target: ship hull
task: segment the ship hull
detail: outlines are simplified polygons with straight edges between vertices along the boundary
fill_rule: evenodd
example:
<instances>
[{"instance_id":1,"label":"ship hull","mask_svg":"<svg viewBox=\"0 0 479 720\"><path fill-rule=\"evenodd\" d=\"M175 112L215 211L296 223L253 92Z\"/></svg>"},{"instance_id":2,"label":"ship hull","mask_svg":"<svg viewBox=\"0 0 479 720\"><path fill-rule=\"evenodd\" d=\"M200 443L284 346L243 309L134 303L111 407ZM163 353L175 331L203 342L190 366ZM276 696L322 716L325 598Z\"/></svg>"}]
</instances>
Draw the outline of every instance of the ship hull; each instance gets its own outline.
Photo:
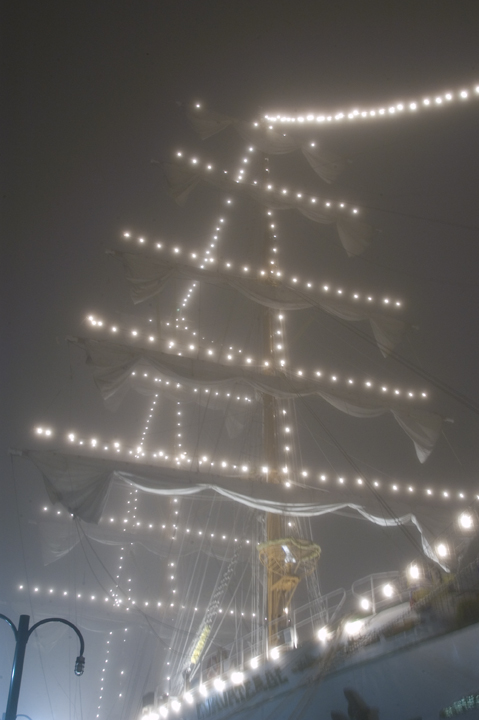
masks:
<instances>
[{"instance_id":1,"label":"ship hull","mask_svg":"<svg viewBox=\"0 0 479 720\"><path fill-rule=\"evenodd\" d=\"M184 720L243 720L297 720L331 720L332 714L339 719L427 720L443 717L452 717L464 713L471 718L479 718L479 624L428 639L398 637L387 640L383 638L376 643L346 655L338 666L320 671L325 651L312 644L287 653L276 662L266 663L263 667L245 674L244 683L235 687L227 685L222 692L212 691L208 697L187 708L182 704L181 714Z\"/></svg>"}]
</instances>

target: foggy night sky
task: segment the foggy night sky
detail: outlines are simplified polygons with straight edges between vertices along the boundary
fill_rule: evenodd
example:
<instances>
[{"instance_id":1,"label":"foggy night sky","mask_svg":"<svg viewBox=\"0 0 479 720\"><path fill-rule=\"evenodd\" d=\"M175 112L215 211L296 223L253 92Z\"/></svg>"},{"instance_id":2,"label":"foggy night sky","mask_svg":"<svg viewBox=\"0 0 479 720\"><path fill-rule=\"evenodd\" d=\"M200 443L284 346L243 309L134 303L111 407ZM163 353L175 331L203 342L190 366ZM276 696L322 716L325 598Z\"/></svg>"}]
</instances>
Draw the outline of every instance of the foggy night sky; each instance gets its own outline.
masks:
<instances>
[{"instance_id":1,"label":"foggy night sky","mask_svg":"<svg viewBox=\"0 0 479 720\"><path fill-rule=\"evenodd\" d=\"M106 416L87 370L58 338L80 333L82 320L89 311L132 311L121 273L103 254L125 227L193 242L197 233L205 234L219 206L212 192L212 207L192 198L182 210L169 198L161 172L150 159L166 160L177 147L192 148L213 159L228 140L222 136L202 144L189 127L177 103L200 100L214 110L249 120L266 111L349 107L419 97L479 81L478 53L479 10L476 2L333 3L221 1L66 2L15 3L3 15L4 151L7 161L3 179L4 244L2 317L4 326L2 428L2 542L0 611L13 617L32 609L19 603L13 591L28 564L33 575L38 564L37 509L47 498L38 472L24 461L9 459L6 449L32 447L32 428L43 421L61 427L95 417L98 428L106 428ZM479 99L465 105L371 125L313 133L333 149L354 159L329 193L352 199L367 210L367 218L378 228L373 249L360 258L347 259L338 242L317 252L317 277L329 271L334 278L365 278L362 286L393 291L408 302L408 317L417 328L412 343L401 348L405 355L477 403L479 399L478 364L479 163L478 158ZM477 490L478 417L454 400L435 391L431 406L454 420L428 462L420 467L407 440L396 430L390 447L365 438L377 464L402 479ZM80 718L74 710L65 711L63 691L50 682L53 710L45 693L38 652L32 649L19 711L40 718ZM323 226L307 224L306 238L288 251L287 230L294 225L285 215L281 246L290 262L308 268L311 239ZM6 651L0 663L0 712L5 704L13 645L7 627L0 629ZM286 156L271 163L286 178L301 166ZM332 563L325 569L328 591L343 583ZM390 547L378 563L399 561L408 552ZM365 436L351 430L342 440L359 448ZM358 541L356 535L336 538L340 550ZM331 518L326 519L323 533L332 542ZM39 693L38 715L27 685ZM329 415L335 432L345 420ZM308 187L325 187L309 173ZM374 552L374 540L368 535L367 553ZM84 708L91 701L85 681ZM61 661L64 639L55 650ZM355 563L344 560L348 572Z\"/></svg>"}]
</instances>

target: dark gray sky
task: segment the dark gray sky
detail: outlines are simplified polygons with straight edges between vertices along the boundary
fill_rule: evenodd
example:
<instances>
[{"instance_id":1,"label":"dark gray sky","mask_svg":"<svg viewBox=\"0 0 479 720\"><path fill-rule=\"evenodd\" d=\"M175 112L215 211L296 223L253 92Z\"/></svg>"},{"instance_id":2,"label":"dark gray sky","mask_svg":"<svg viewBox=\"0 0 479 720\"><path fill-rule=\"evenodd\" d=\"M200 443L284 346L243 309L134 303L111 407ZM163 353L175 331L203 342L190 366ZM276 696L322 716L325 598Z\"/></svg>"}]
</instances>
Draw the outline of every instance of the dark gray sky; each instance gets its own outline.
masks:
<instances>
[{"instance_id":1,"label":"dark gray sky","mask_svg":"<svg viewBox=\"0 0 479 720\"><path fill-rule=\"evenodd\" d=\"M200 146L176 103L200 99L213 109L247 119L269 109L333 108L415 97L479 81L477 62L478 11L476 2L335 3L276 2L111 2L47 3L18 2L3 14L4 150L7 161L3 175L4 237L4 392L2 426L3 448L32 446L32 426L43 421L61 427L92 422L95 432L105 431L109 421L80 358L55 339L80 332L82 320L89 311L132 312L120 272L103 255L125 226L194 244L205 235L217 207L212 194L202 191L181 211L168 196L162 176L150 159L167 159L175 147L200 149L204 156L227 157L229 142L240 151L241 143L231 134ZM373 249L361 258L348 260L334 243L317 250L312 225L300 224L301 241L289 250L287 238L296 225L285 216L282 246L285 260L310 268L312 252L317 272L394 292L407 300L409 320L419 327L401 353L473 401L479 402L477 318L479 241L477 135L479 100L465 106L324 135L325 144L353 159L334 190L368 209L368 217L379 230ZM449 396L434 392L433 406L455 421L426 465L417 464L408 441L386 428L359 430L327 410L322 417L361 461L401 479L472 491L477 487L477 416ZM33 583L72 583L72 565L62 560L46 572L37 546L39 509L46 499L40 476L24 462L2 457L2 612L17 617L20 612L59 613L75 621L77 608L51 604L51 609L19 600L17 588L27 575ZM42 718L92 717L99 689L91 682L104 656L104 635L94 613L80 617L89 629L88 668L82 691L83 714L71 674L54 674L65 662L67 641L48 636L40 649L31 649L20 711ZM341 570L352 580L357 558L347 555L352 540L364 543L364 571L389 569L409 555L400 537L381 545L371 530L328 518L318 530L318 541L338 550L325 556L323 581L328 591L342 583ZM153 639L141 630L121 658L130 669L141 657L154 659L150 685L159 672L161 654ZM360 368L347 338L325 321L327 345L342 347L345 367ZM128 685L128 706L100 716L128 719L143 688L143 675ZM301 178L302 167L297 158L272 163L283 178ZM373 361L378 373L407 372L391 363L391 370L367 347L360 348L364 362ZM10 661L7 649L0 665L0 709L5 702ZM306 346L320 357L327 355L323 341L316 345L304 337L298 341L298 356ZM94 586L92 572L78 553L78 568L89 588ZM134 401L132 422L144 418L144 408ZM317 182L311 173L307 181L313 188Z\"/></svg>"}]
</instances>

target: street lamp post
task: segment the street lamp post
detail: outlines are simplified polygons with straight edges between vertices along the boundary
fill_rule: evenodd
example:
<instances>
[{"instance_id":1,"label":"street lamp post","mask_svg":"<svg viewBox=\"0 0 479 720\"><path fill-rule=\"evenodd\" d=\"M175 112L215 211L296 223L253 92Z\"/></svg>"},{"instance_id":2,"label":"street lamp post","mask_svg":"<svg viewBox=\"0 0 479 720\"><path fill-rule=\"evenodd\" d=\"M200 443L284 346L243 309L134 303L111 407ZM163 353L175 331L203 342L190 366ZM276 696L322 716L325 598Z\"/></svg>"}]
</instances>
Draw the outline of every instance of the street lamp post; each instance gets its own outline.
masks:
<instances>
[{"instance_id":1,"label":"street lamp post","mask_svg":"<svg viewBox=\"0 0 479 720\"><path fill-rule=\"evenodd\" d=\"M13 631L16 643L15 653L13 663L6 711L5 716L5 720L16 720L19 695L22 676L26 647L31 634L41 625L51 622L60 622L72 628L76 633L80 641L80 653L75 662L74 673L79 676L83 674L85 664L84 651L84 639L79 629L72 623L62 618L47 618L36 623L29 629L30 616L26 615L20 615L18 629L15 625L9 618L0 613L0 618L6 621Z\"/></svg>"}]
</instances>

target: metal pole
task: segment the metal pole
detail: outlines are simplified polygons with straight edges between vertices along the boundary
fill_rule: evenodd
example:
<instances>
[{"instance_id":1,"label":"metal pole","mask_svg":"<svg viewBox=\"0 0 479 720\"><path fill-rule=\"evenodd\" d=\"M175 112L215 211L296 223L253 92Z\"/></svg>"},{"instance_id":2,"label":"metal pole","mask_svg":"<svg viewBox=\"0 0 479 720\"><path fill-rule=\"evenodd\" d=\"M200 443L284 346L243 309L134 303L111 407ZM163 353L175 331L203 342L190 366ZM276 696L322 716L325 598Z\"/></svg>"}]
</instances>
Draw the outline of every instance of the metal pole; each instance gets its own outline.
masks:
<instances>
[{"instance_id":1,"label":"metal pole","mask_svg":"<svg viewBox=\"0 0 479 720\"><path fill-rule=\"evenodd\" d=\"M84 654L84 640L82 635L78 628L71 622L62 618L49 618L38 622L29 629L29 624L30 616L26 615L20 615L18 630L14 624L7 616L0 614L0 618L6 621L10 626L14 634L16 642L15 652L12 669L6 712L4 716L4 720L16 720L17 716L17 709L21 683L25 656L26 646L30 636L38 627L46 623L53 622L59 622L68 626L75 631L80 641L80 654L76 659L74 670L76 675L82 675L84 670L85 661ZM20 715L20 717L29 717L24 715Z\"/></svg>"},{"instance_id":2,"label":"metal pole","mask_svg":"<svg viewBox=\"0 0 479 720\"><path fill-rule=\"evenodd\" d=\"M20 615L18 630L15 634L16 638L16 646L12 669L9 692L6 711L5 720L16 720L18 702L24 663L25 653L29 635L29 623L30 617L27 615Z\"/></svg>"}]
</instances>

